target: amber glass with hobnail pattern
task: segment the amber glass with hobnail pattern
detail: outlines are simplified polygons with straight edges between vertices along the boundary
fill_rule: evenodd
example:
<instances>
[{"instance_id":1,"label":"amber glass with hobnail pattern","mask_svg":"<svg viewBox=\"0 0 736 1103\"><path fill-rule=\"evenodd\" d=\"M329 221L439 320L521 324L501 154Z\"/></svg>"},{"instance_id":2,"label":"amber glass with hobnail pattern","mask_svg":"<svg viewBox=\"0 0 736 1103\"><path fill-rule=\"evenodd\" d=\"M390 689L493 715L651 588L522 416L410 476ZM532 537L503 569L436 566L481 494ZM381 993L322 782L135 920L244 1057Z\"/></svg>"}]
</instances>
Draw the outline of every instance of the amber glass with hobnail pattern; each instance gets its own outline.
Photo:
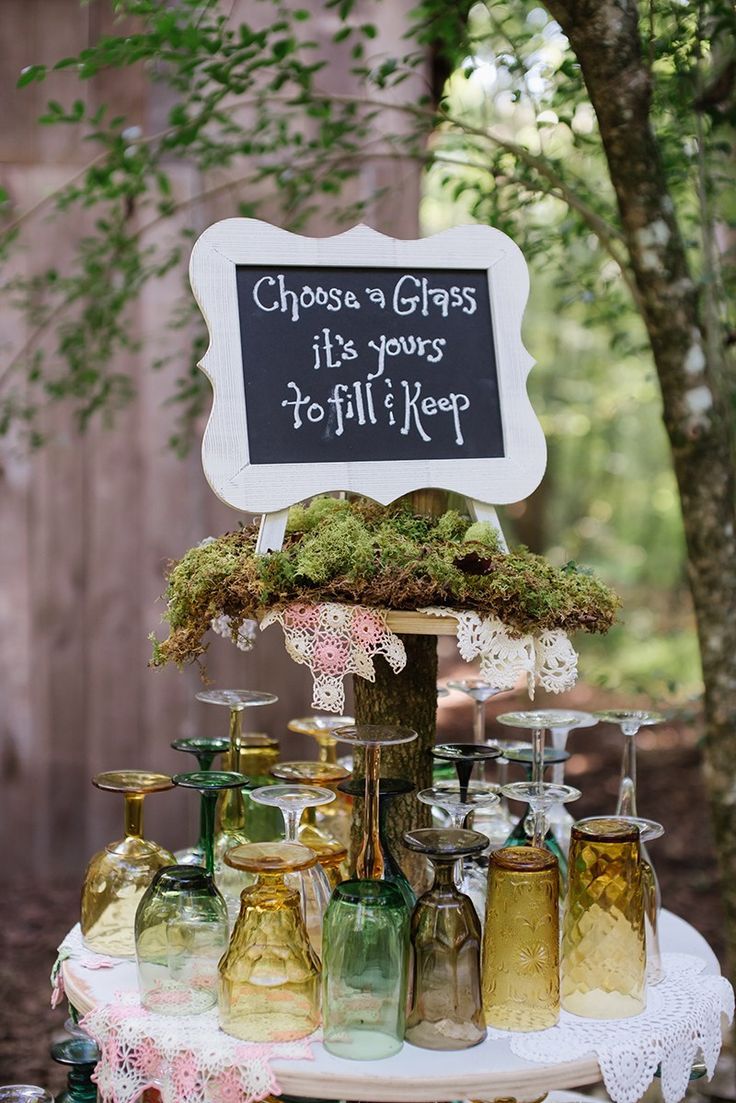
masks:
<instances>
[{"instance_id":1,"label":"amber glass with hobnail pattern","mask_svg":"<svg viewBox=\"0 0 736 1103\"><path fill-rule=\"evenodd\" d=\"M220 1026L228 1034L251 1042L273 1042L293 1040L311 1034L320 1023L320 961L312 948L303 917L299 892L285 884L285 876L316 866L316 857L312 851L298 843L277 842L241 845L227 853L226 861L235 868L257 876L257 883L242 892L240 912L227 950L220 962L218 1010Z\"/></svg>"},{"instance_id":2,"label":"amber glass with hobnail pattern","mask_svg":"<svg viewBox=\"0 0 736 1103\"><path fill-rule=\"evenodd\" d=\"M501 848L490 855L488 899L483 943L482 976L483 1004L487 1026L516 1031L537 1031L554 1025L559 1017L559 919L558 864L556 858L546 850L530 846Z\"/></svg>"},{"instance_id":3,"label":"amber glass with hobnail pattern","mask_svg":"<svg viewBox=\"0 0 736 1103\"><path fill-rule=\"evenodd\" d=\"M562 1006L567 1011L590 1018L625 1018L640 1014L646 1007L646 953L642 873L640 858L639 830L635 825L618 820L601 818L587 820L572 826L569 858L569 881L563 929L561 988Z\"/></svg>"}]
</instances>

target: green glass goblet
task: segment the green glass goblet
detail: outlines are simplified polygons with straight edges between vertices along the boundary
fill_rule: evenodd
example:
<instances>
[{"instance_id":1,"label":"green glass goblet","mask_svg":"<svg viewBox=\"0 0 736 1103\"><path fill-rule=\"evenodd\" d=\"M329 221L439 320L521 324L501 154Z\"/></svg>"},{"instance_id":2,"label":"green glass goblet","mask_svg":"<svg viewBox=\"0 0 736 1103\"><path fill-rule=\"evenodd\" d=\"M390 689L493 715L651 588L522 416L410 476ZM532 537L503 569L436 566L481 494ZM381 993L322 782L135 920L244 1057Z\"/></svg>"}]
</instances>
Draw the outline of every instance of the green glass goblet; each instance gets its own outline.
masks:
<instances>
[{"instance_id":1,"label":"green glass goblet","mask_svg":"<svg viewBox=\"0 0 736 1103\"><path fill-rule=\"evenodd\" d=\"M201 817L202 831L199 844L204 854L204 866L208 874L213 878L215 871L215 853L214 849L215 829L215 813L218 794L227 790L248 788L251 780L244 775L231 771L221 771L205 770L174 775L173 781L178 787L195 789L201 796Z\"/></svg>"},{"instance_id":2,"label":"green glass goblet","mask_svg":"<svg viewBox=\"0 0 736 1103\"><path fill-rule=\"evenodd\" d=\"M175 739L170 745L174 750L194 755L197 761L200 772L210 771L216 755L226 753L229 748L229 740L223 737L205 738L201 737ZM175 852L177 864L204 866L206 859L203 842L206 833L204 822L205 808L203 800L200 805L199 837L197 844Z\"/></svg>"},{"instance_id":3,"label":"green glass goblet","mask_svg":"<svg viewBox=\"0 0 736 1103\"><path fill-rule=\"evenodd\" d=\"M97 1103L97 1087L91 1078L101 1055L97 1045L90 1037L71 1037L54 1043L50 1049L50 1055L54 1061L68 1068L66 1090L56 1097L56 1103Z\"/></svg>"}]
</instances>

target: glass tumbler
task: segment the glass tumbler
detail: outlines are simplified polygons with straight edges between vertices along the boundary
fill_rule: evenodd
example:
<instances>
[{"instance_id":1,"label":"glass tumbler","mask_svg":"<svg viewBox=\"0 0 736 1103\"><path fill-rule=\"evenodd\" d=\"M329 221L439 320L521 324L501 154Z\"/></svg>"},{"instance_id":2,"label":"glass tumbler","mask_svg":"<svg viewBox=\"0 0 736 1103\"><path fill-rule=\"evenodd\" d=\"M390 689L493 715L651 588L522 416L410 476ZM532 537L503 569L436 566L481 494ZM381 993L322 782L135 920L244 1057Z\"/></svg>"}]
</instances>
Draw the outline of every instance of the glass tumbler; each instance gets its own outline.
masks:
<instances>
[{"instance_id":1,"label":"glass tumbler","mask_svg":"<svg viewBox=\"0 0 736 1103\"><path fill-rule=\"evenodd\" d=\"M624 1018L640 1014L646 1007L646 953L642 875L640 856L639 828L622 820L599 818L577 823L572 827L569 857L569 883L563 926L561 983L562 1006L568 1012L595 1019Z\"/></svg>"},{"instance_id":2,"label":"glass tumbler","mask_svg":"<svg viewBox=\"0 0 736 1103\"><path fill-rule=\"evenodd\" d=\"M534 1031L553 1026L559 1018L559 921L558 862L548 850L531 846L499 848L490 855L489 886L482 959L482 983L485 1018L488 1026L515 1031Z\"/></svg>"},{"instance_id":3,"label":"glass tumbler","mask_svg":"<svg viewBox=\"0 0 736 1103\"><path fill-rule=\"evenodd\" d=\"M135 933L138 979L142 1005L149 1010L165 1015L176 1016L200 1013L215 1006L217 999L217 963L228 946L228 921L225 901L215 886L212 876L201 867L180 865L163 868L156 874L140 902L135 918Z\"/></svg>"},{"instance_id":4,"label":"glass tumbler","mask_svg":"<svg viewBox=\"0 0 736 1103\"><path fill-rule=\"evenodd\" d=\"M402 1048L405 1031L409 956L410 911L400 890L394 883L381 880L355 880L341 883L334 891L324 920L322 1001L323 1009L323 1042L325 1049L337 1056L359 1060L374 1060L391 1056Z\"/></svg>"}]
</instances>

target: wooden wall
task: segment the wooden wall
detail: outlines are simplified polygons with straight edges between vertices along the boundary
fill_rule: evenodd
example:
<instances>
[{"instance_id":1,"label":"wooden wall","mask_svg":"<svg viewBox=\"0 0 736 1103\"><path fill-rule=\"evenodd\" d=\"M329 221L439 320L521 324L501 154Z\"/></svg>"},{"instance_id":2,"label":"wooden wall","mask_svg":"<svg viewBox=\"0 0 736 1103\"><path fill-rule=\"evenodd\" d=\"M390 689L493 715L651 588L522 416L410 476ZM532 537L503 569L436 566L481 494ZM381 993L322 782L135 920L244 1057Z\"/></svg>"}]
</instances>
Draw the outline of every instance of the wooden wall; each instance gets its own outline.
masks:
<instances>
[{"instance_id":1,"label":"wooden wall","mask_svg":"<svg viewBox=\"0 0 736 1103\"><path fill-rule=\"evenodd\" d=\"M198 704L193 697L200 684L197 671L148 670L148 633L160 626L163 565L206 536L219 534L237 523L237 516L217 501L202 476L198 453L178 460L167 447L174 414L164 404L179 370L177 364L157 373L148 366L172 335L161 332L161 321L180 292L183 275L179 270L146 291L133 319L143 350L126 358L138 395L109 429L97 423L83 438L76 434L65 411L53 410L45 421L51 442L31 456L11 440L0 444L0 836L12 845L7 857L12 873L80 878L88 854L119 834L122 810L117 798L94 790L89 779L98 770L131 766L172 770L184 767L183 757L168 749L173 737L224 732L227 721L221 710ZM147 132L160 128L168 103L132 70L103 75L79 87L69 71L19 92L14 85L23 66L72 54L113 25L107 0L81 6L78 0L2 0L0 16L0 181L23 211L80 171L91 155L72 129L39 127L34 121L49 98L85 98L92 106L105 101ZM279 628L271 628L248 657L223 641L213 641L208 664L213 683L271 690L281 699L252 722L286 741L285 721L310 707L309 675L285 657ZM51 220L43 207L28 222L11 268L22 273L64 263L85 226L78 211ZM399 184L394 193L371 211L370 224L404 237L415 235L418 186L415 170L379 162L366 166L359 188L369 195L378 185ZM195 803L179 791L151 797L145 817L150 835L173 847L194 831ZM0 302L0 373L29 336L5 296ZM385 40L398 40L411 0L376 7ZM196 230L233 211L232 195L218 205L194 204L185 215ZM203 185L193 168L181 164L172 170L178 195L194 195ZM335 16L312 0L318 32L329 42ZM327 72L331 87L349 88L350 75L338 62ZM238 0L235 9L252 19L257 0ZM328 213L315 233L331 231ZM360 21L373 14L366 2Z\"/></svg>"}]
</instances>

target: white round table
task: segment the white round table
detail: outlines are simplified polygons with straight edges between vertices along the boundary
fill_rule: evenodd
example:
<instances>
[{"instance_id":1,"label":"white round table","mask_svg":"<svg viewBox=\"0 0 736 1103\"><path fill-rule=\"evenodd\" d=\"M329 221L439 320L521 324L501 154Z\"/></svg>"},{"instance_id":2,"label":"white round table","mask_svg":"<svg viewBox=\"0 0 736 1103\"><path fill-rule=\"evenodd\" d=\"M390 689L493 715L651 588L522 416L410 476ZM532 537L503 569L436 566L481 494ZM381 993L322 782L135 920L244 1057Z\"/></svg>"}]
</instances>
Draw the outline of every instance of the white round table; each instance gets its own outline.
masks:
<instances>
[{"instance_id":1,"label":"white round table","mask_svg":"<svg viewBox=\"0 0 736 1103\"><path fill-rule=\"evenodd\" d=\"M373 1103L439 1103L460 1099L511 1100L528 1103L555 1089L570 1089L600 1081L600 1069L594 1056L562 1063L546 1064L530 1062L513 1054L506 1041L488 1039L476 1047L461 1051L430 1051L406 1043L396 1056L373 1062L352 1061L329 1054L318 1041L313 1043L314 1060L273 1060L272 1066L285 1094L335 1100L369 1100ZM61 964L67 997L81 1015L98 1004L114 1002L116 991L137 989L135 961L121 961L112 969L89 970L70 957ZM691 954L704 959L706 973L720 974L719 963L706 941L692 926L670 912L662 911L661 940L663 951Z\"/></svg>"}]
</instances>

